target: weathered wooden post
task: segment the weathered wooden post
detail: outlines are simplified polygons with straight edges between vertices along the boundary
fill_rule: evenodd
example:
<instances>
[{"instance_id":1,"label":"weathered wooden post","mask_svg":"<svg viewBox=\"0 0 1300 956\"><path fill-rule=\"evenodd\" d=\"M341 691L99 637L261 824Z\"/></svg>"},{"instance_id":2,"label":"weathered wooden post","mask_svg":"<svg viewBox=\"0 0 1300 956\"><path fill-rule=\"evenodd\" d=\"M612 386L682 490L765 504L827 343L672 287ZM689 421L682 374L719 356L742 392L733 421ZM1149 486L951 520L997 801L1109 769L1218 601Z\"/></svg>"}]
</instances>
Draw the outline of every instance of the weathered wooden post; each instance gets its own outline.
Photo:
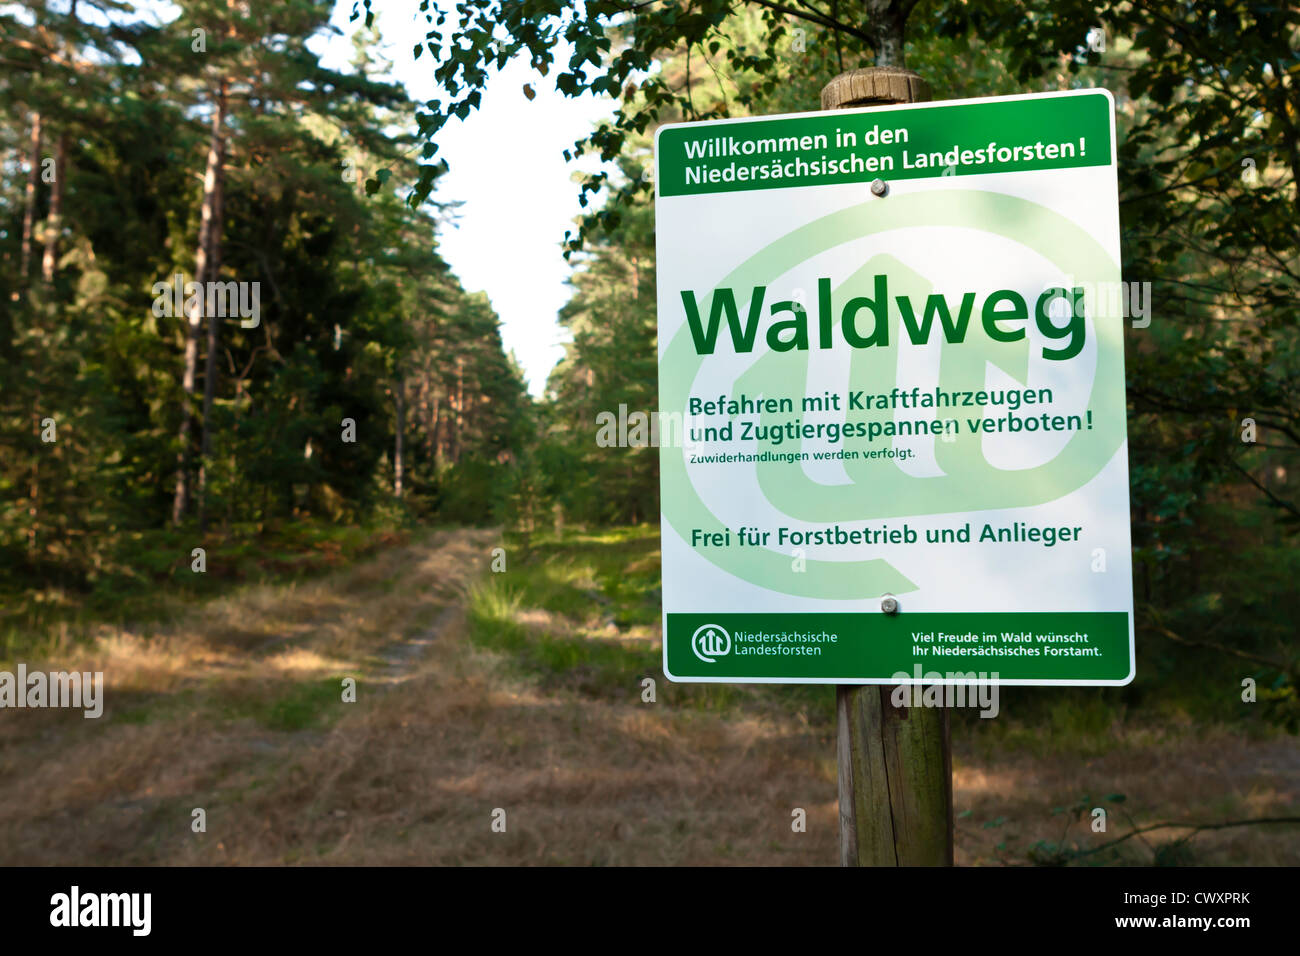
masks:
<instances>
[{"instance_id":1,"label":"weathered wooden post","mask_svg":"<svg viewBox=\"0 0 1300 956\"><path fill-rule=\"evenodd\" d=\"M842 866L952 865L953 859L953 826L949 719L947 707L895 707L891 701L892 687L884 685L841 685L837 687L838 771ZM927 101L930 89L918 73L899 67L882 66L851 71L833 78L821 92L821 109L828 110Z\"/></svg>"}]
</instances>

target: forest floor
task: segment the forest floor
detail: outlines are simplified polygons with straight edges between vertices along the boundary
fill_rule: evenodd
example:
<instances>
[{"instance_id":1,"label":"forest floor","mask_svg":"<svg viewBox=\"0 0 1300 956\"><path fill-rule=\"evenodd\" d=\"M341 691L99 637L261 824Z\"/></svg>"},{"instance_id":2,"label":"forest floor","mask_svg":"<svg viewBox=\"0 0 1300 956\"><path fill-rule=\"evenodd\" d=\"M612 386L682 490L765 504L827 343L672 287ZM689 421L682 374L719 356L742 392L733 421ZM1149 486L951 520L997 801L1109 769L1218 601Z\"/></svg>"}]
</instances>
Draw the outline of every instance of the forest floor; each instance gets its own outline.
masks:
<instances>
[{"instance_id":1,"label":"forest floor","mask_svg":"<svg viewBox=\"0 0 1300 956\"><path fill-rule=\"evenodd\" d=\"M658 545L656 528L509 538L504 547L496 532L463 530L427 532L304 582L244 585L143 628L101 625L88 639L51 646L43 660L25 659L28 669L104 672L104 715L87 720L76 710L6 710L0 714L0 864L833 864L838 860L833 692L831 688L670 684L659 674ZM1300 813L1300 749L1295 738L1255 725L1205 724L1175 710L1146 714L1083 691L1004 694L998 719L953 715L957 861L964 864L1103 863L1282 864L1300 858L1300 826L1244 826L1211 831L1158 830L1079 857L1129 832L1133 823L1233 820ZM1110 812L1107 833L1091 832L1091 808ZM798 809L806 811L806 833L791 828ZM344 701L345 678L356 683L355 703Z\"/></svg>"}]
</instances>

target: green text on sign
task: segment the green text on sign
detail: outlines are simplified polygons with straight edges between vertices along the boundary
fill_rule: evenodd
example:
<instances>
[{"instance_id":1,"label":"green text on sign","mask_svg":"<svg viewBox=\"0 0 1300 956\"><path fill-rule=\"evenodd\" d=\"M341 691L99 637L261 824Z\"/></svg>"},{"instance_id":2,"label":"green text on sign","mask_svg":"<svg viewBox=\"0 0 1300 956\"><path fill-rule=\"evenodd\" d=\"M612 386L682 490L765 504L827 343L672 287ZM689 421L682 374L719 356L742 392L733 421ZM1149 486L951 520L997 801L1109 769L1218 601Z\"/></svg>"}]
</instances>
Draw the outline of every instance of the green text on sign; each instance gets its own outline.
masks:
<instances>
[{"instance_id":1,"label":"green text on sign","mask_svg":"<svg viewBox=\"0 0 1300 956\"><path fill-rule=\"evenodd\" d=\"M1028 612L960 613L918 612L890 616L867 613L668 613L665 658L673 679L896 683L946 680L1121 683L1130 677L1130 632L1127 612Z\"/></svg>"}]
</instances>

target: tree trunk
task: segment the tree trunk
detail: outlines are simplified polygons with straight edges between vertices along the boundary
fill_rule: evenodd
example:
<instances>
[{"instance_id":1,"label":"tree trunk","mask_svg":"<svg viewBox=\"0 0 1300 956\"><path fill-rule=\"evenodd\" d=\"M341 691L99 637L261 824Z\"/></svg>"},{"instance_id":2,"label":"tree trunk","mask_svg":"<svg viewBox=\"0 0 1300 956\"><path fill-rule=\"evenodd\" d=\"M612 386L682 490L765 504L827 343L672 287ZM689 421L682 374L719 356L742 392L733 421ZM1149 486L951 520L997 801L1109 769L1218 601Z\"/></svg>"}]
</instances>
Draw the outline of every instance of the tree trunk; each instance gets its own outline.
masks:
<instances>
[{"instance_id":1,"label":"tree trunk","mask_svg":"<svg viewBox=\"0 0 1300 956\"><path fill-rule=\"evenodd\" d=\"M35 562L38 545L40 514L39 509L39 495L40 491L39 468L41 454L38 450L32 457L29 484L29 517L28 550L31 561ZM40 401L40 385L38 377L32 416L32 424L34 433L39 436L41 428Z\"/></svg>"},{"instance_id":2,"label":"tree trunk","mask_svg":"<svg viewBox=\"0 0 1300 956\"><path fill-rule=\"evenodd\" d=\"M58 252L62 229L62 213L69 137L65 127L60 133L56 147L54 180L52 187L42 263L42 279L47 286L52 284L57 268ZM77 66L74 43L68 42L66 49L69 63L76 70ZM76 25L78 0L72 0L69 16L72 23Z\"/></svg>"},{"instance_id":3,"label":"tree trunk","mask_svg":"<svg viewBox=\"0 0 1300 956\"><path fill-rule=\"evenodd\" d=\"M908 9L914 4L901 0L864 0L866 32L874 38L875 67L894 67L901 68L905 66L904 35Z\"/></svg>"},{"instance_id":4,"label":"tree trunk","mask_svg":"<svg viewBox=\"0 0 1300 956\"><path fill-rule=\"evenodd\" d=\"M435 392L433 398L429 425L432 447L432 463L435 473L443 457L443 443L441 423L441 396Z\"/></svg>"},{"instance_id":5,"label":"tree trunk","mask_svg":"<svg viewBox=\"0 0 1300 956\"><path fill-rule=\"evenodd\" d=\"M420 407L423 413L421 416L427 425L431 425L433 420L432 403L432 385L427 367L423 375L421 387ZM424 433L424 451L425 459L432 468L434 461L434 441L431 427L426 427Z\"/></svg>"},{"instance_id":6,"label":"tree trunk","mask_svg":"<svg viewBox=\"0 0 1300 956\"><path fill-rule=\"evenodd\" d=\"M176 482L172 513L172 524L180 524L188 505L190 496L189 473L189 442L192 423L192 403L195 387L199 341L206 297L206 282L213 278L210 263L219 252L220 184L224 153L225 80L215 106L204 183L200 229L196 260L195 279L200 291L197 307L188 309L186 318L188 323L182 385L184 394L182 402Z\"/></svg>"},{"instance_id":7,"label":"tree trunk","mask_svg":"<svg viewBox=\"0 0 1300 956\"><path fill-rule=\"evenodd\" d=\"M12 297L17 300L20 290L27 287L31 259L35 214L41 156L42 118L40 112L33 112L30 138L29 169L25 192L25 201L21 241L21 262L18 285ZM32 458L29 486L29 520L28 547L31 560L36 561L38 545L40 517L40 484L39 467L41 454L39 450ZM34 434L39 436L41 429L41 376L39 366L39 346L34 355L33 377L35 385L33 398L32 423Z\"/></svg>"},{"instance_id":8,"label":"tree trunk","mask_svg":"<svg viewBox=\"0 0 1300 956\"><path fill-rule=\"evenodd\" d=\"M42 263L42 280L47 285L52 284L56 272L59 245L62 229L62 213L65 185L65 175L69 138L65 131L59 134L55 156L54 179L51 192Z\"/></svg>"},{"instance_id":9,"label":"tree trunk","mask_svg":"<svg viewBox=\"0 0 1300 956\"><path fill-rule=\"evenodd\" d=\"M449 447L449 457L453 465L459 462L461 450L464 403L464 364L463 357L457 357L456 393L455 394L453 426L451 440Z\"/></svg>"},{"instance_id":10,"label":"tree trunk","mask_svg":"<svg viewBox=\"0 0 1300 956\"><path fill-rule=\"evenodd\" d=\"M22 224L19 283L19 288L26 287L31 264L36 202L41 161L42 127L42 115L38 112L33 112L29 144L29 166L25 194L24 214Z\"/></svg>"},{"instance_id":11,"label":"tree trunk","mask_svg":"<svg viewBox=\"0 0 1300 956\"><path fill-rule=\"evenodd\" d=\"M394 474L394 491L396 499L401 499L403 495L404 463L405 398L404 391L404 381L399 379L395 391L396 424L395 431Z\"/></svg>"},{"instance_id":12,"label":"tree trunk","mask_svg":"<svg viewBox=\"0 0 1300 956\"><path fill-rule=\"evenodd\" d=\"M200 532L206 531L206 493L208 468L211 452L211 413L218 373L216 359L218 353L221 316L208 314L208 338L205 368L202 432L198 485L198 524ZM219 153L216 171L214 218L211 234L211 247L208 269L212 282L219 279L221 266L224 211L224 159L225 147L223 123L217 122L218 137L215 145ZM223 78L220 83L218 97L218 114L224 118L228 87L227 79Z\"/></svg>"}]
</instances>

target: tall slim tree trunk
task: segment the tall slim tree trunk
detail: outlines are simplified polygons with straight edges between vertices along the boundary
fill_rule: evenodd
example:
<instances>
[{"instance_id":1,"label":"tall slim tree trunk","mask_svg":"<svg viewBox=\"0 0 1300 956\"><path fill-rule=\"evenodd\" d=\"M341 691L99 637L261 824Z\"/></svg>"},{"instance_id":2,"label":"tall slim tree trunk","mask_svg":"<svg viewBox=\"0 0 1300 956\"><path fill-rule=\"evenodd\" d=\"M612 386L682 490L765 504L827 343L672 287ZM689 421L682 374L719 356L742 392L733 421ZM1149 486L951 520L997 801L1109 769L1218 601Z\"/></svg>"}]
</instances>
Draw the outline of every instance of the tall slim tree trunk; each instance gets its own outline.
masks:
<instances>
[{"instance_id":1,"label":"tall slim tree trunk","mask_svg":"<svg viewBox=\"0 0 1300 956\"><path fill-rule=\"evenodd\" d=\"M32 116L29 146L29 163L21 237L19 287L26 287L31 264L36 202L40 170L42 135L42 115L34 110Z\"/></svg>"},{"instance_id":2,"label":"tall slim tree trunk","mask_svg":"<svg viewBox=\"0 0 1300 956\"><path fill-rule=\"evenodd\" d=\"M432 387L429 373L427 366L422 377L420 396L420 407L423 413L421 416L428 426L432 424L432 400L431 395ZM434 447L432 431L430 427L426 427L423 434L425 460L432 466L434 459Z\"/></svg>"},{"instance_id":3,"label":"tall slim tree trunk","mask_svg":"<svg viewBox=\"0 0 1300 956\"><path fill-rule=\"evenodd\" d=\"M225 85L223 80L221 94L215 105L205 174L199 238L196 258L195 281L199 286L198 301L186 311L188 324L182 383L184 395L182 402L177 471L171 522L179 525L187 508L190 496L189 471L189 444L192 425L192 399L194 395L200 333L206 298L206 283L212 277L210 264L219 241L216 231L219 219L219 192L224 152Z\"/></svg>"},{"instance_id":4,"label":"tall slim tree trunk","mask_svg":"<svg viewBox=\"0 0 1300 956\"><path fill-rule=\"evenodd\" d=\"M906 21L912 4L899 0L864 0L865 30L874 38L875 67L905 67L904 46Z\"/></svg>"},{"instance_id":5,"label":"tall slim tree trunk","mask_svg":"<svg viewBox=\"0 0 1300 956\"><path fill-rule=\"evenodd\" d=\"M27 288L31 261L35 213L41 156L42 130L42 116L33 110L29 144L29 164L22 226L19 281L12 297L16 302L22 289ZM32 456L28 493L29 516L28 548L31 559L35 560L38 547L40 516L40 488L39 465L41 455L39 451ZM34 435L39 436L41 421L41 385L39 364L32 367L35 388L33 396L32 423ZM33 354L34 362L39 363L39 347Z\"/></svg>"},{"instance_id":6,"label":"tall slim tree trunk","mask_svg":"<svg viewBox=\"0 0 1300 956\"><path fill-rule=\"evenodd\" d=\"M432 446L432 462L435 472L443 458L443 431L441 427L441 396L435 393L433 398L429 424Z\"/></svg>"},{"instance_id":7,"label":"tall slim tree trunk","mask_svg":"<svg viewBox=\"0 0 1300 956\"><path fill-rule=\"evenodd\" d=\"M405 406L404 381L400 377L395 390L396 427L394 459L394 490L396 498L401 499L403 495L404 467L404 455Z\"/></svg>"},{"instance_id":8,"label":"tall slim tree trunk","mask_svg":"<svg viewBox=\"0 0 1300 956\"><path fill-rule=\"evenodd\" d=\"M49 213L47 221L42 264L42 278L47 286L52 283L56 272L59 245L62 229L62 214L65 185L65 175L69 138L67 132L61 132L58 138L55 156L54 179L51 191Z\"/></svg>"},{"instance_id":9,"label":"tall slim tree trunk","mask_svg":"<svg viewBox=\"0 0 1300 956\"><path fill-rule=\"evenodd\" d=\"M454 406L453 430L449 454L452 464L458 464L461 452L464 402L464 362L463 357L458 356L457 365L456 392Z\"/></svg>"},{"instance_id":10,"label":"tall slim tree trunk","mask_svg":"<svg viewBox=\"0 0 1300 956\"><path fill-rule=\"evenodd\" d=\"M201 451L198 482L198 524L200 532L206 531L206 495L208 468L211 452L211 415L217 378L216 357L218 353L221 316L208 314L208 338L205 369ZM218 132L215 146L219 153L215 180L214 222L211 232L212 237L208 268L212 282L219 279L221 265L224 212L224 158L225 146L223 125L219 122L215 125ZM227 79L223 77L220 83L218 98L218 114L223 117L226 111L228 87Z\"/></svg>"},{"instance_id":11,"label":"tall slim tree trunk","mask_svg":"<svg viewBox=\"0 0 1300 956\"><path fill-rule=\"evenodd\" d=\"M35 560L38 544L40 516L39 507L40 488L39 467L41 452L37 451L32 455L29 482L29 518L28 547L30 559ZM39 436L41 428L40 400L40 384L38 376L37 381L32 416L33 435Z\"/></svg>"},{"instance_id":12,"label":"tall slim tree trunk","mask_svg":"<svg viewBox=\"0 0 1300 956\"><path fill-rule=\"evenodd\" d=\"M62 215L69 136L65 128L60 130L56 148L54 173L42 262L42 279L45 285L51 285L57 270L57 259L62 230ZM66 45L66 52L69 64L77 70L76 45L70 41ZM72 0L69 13L70 22L75 26L78 18L78 0ZM63 126L68 125L65 116Z\"/></svg>"}]
</instances>

